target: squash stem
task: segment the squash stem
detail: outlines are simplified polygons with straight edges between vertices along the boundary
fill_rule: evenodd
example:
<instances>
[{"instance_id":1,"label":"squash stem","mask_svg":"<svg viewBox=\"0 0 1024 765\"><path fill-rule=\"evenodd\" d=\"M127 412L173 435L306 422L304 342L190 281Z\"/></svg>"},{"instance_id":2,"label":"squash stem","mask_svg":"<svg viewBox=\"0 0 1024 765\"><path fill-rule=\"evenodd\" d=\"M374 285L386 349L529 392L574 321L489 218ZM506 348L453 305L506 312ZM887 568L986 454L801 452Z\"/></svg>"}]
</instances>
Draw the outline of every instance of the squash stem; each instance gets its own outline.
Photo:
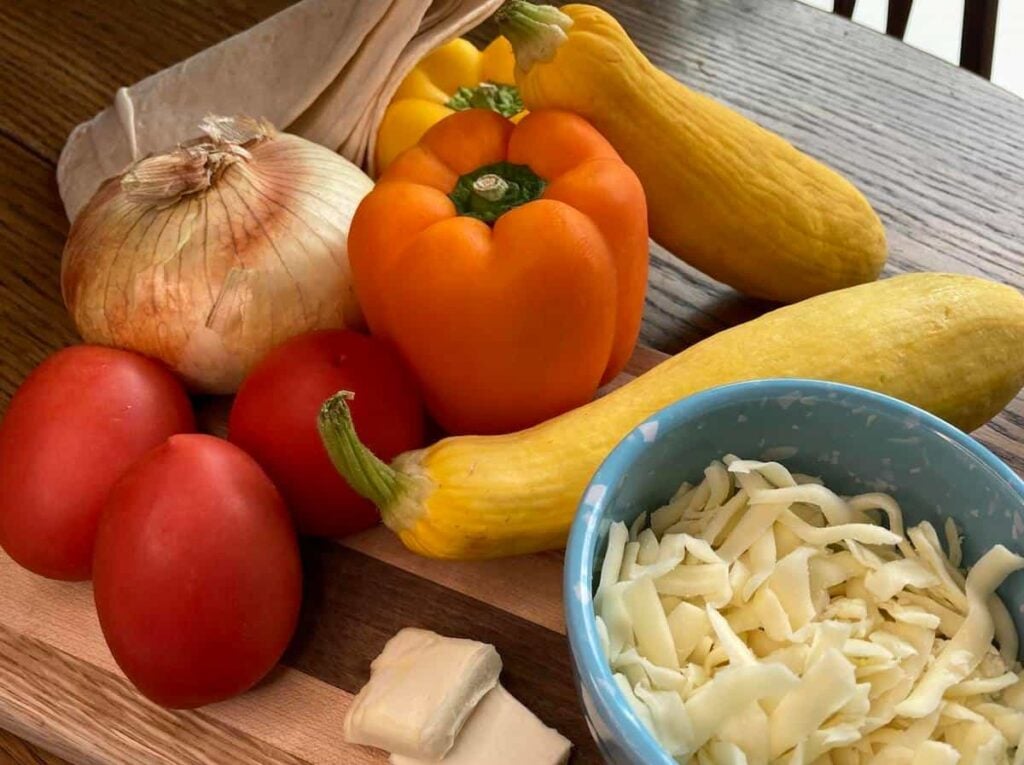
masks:
<instances>
[{"instance_id":1,"label":"squash stem","mask_svg":"<svg viewBox=\"0 0 1024 765\"><path fill-rule=\"evenodd\" d=\"M317 424L321 439L334 466L356 492L371 501L381 510L395 503L402 488L402 478L400 474L373 454L359 439L357 435L348 402L355 394L349 391L341 391L325 401L319 413Z\"/></svg>"},{"instance_id":2,"label":"squash stem","mask_svg":"<svg viewBox=\"0 0 1024 765\"><path fill-rule=\"evenodd\" d=\"M552 60L559 46L567 40L567 30L574 24L570 17L552 5L540 5L522 0L508 0L495 15L501 34L509 40L513 48L518 68L525 72L529 71L534 64Z\"/></svg>"}]
</instances>

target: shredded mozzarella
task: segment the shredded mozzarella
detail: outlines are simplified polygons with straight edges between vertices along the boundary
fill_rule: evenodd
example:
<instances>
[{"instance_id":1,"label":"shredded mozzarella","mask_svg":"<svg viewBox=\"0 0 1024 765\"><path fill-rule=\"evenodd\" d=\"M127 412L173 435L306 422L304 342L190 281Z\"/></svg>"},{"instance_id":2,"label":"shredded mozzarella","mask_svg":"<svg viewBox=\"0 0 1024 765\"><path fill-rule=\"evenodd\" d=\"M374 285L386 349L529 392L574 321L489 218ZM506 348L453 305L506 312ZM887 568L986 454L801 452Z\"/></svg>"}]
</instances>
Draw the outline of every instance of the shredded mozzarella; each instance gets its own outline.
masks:
<instances>
[{"instance_id":1,"label":"shredded mozzarella","mask_svg":"<svg viewBox=\"0 0 1024 765\"><path fill-rule=\"evenodd\" d=\"M780 463L742 460L730 455L709 465L697 486L683 484L669 503L630 525L613 524L595 598L599 634L617 684L639 718L677 761L727 765L860 765L888 763L903 765L1024 765L1024 676L1017 659L1018 639L1010 614L994 592L1006 577L1024 566L1024 559L1000 545L987 552L966 576L958 568L962 559L960 534L950 519L943 527L946 552L934 527L926 522L906 530L899 505L890 495L874 493L843 499L814 478L792 474Z\"/></svg>"}]
</instances>

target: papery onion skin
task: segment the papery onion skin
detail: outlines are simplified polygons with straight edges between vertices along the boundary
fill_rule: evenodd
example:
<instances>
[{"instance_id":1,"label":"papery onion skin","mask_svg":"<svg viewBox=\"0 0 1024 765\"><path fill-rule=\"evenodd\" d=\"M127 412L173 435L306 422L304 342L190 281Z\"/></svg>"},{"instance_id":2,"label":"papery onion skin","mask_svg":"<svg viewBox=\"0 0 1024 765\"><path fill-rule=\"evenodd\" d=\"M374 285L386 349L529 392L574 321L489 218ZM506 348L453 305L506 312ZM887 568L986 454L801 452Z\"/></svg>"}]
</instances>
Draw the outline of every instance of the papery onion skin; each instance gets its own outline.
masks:
<instances>
[{"instance_id":1,"label":"papery onion skin","mask_svg":"<svg viewBox=\"0 0 1024 765\"><path fill-rule=\"evenodd\" d=\"M182 188L140 191L138 180L151 166L144 160L103 184L74 222L63 254L62 289L65 303L85 341L129 349L163 360L199 393L234 393L251 367L273 346L308 330L363 326L351 281L346 244L350 219L363 196L372 188L372 181L346 159L321 146L246 118L237 118L245 139L227 163L210 164L198 190L182 192ZM235 145L222 134L237 135L232 117L203 125L213 136L197 149Z\"/></svg>"}]
</instances>

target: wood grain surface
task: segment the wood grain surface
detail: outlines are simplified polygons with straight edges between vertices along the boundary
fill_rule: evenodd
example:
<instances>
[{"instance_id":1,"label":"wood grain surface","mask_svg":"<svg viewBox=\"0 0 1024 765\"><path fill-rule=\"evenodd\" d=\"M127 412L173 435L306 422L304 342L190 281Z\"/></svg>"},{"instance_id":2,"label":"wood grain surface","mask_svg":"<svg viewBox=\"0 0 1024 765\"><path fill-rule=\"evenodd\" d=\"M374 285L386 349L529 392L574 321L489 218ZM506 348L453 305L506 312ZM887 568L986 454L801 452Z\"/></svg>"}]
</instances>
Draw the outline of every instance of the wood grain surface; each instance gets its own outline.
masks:
<instances>
[{"instance_id":1,"label":"wood grain surface","mask_svg":"<svg viewBox=\"0 0 1024 765\"><path fill-rule=\"evenodd\" d=\"M369 660L397 628L413 624L494 641L504 656L508 688L577 745L576 763L598 763L572 694L559 597L560 556L551 553L499 564L440 564L411 556L385 531L377 530L337 545L312 542L305 551L308 583L302 628L284 666L252 694L193 713L172 713L141 703L114 666L95 622L88 587L40 581L0 556L0 725L17 735L0 731L0 763L61 763L55 753L76 762L171 763L205 762L380 763L378 754L340 743L340 721L349 700L365 679ZM865 192L886 223L891 253L887 274L928 269L975 273L1024 288L1024 102L971 74L844 20L788 0L602 0L655 62L683 81L729 104L844 172ZM25 374L53 350L77 341L58 294L59 258L67 228L53 179L56 160L69 130L107 104L115 88L163 68L279 10L288 0L54 0L0 0L0 325L0 413ZM742 298L655 247L642 340L670 353L772 307ZM978 437L1024 474L1024 399L1019 398ZM69 677L80 677L96 693L83 699ZM636 372L660 358L642 353ZM68 747L65 726L74 726L77 744ZM216 758L228 746L231 759Z\"/></svg>"}]
</instances>

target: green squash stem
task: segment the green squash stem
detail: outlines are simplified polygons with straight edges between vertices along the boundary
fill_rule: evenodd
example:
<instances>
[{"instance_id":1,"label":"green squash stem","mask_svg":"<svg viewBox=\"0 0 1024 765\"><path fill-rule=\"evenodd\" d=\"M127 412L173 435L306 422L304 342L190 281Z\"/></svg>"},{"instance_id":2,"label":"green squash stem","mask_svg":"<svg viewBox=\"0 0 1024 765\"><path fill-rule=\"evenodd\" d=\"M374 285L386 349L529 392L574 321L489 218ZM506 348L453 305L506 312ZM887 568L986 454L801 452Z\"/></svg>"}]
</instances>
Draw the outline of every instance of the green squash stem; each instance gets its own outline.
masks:
<instances>
[{"instance_id":1,"label":"green squash stem","mask_svg":"<svg viewBox=\"0 0 1024 765\"><path fill-rule=\"evenodd\" d=\"M341 391L325 401L319 413L317 423L319 434L333 465L357 493L373 502L378 508L383 509L393 505L403 489L403 476L373 454L358 438L348 403L356 395L349 391Z\"/></svg>"},{"instance_id":2,"label":"green squash stem","mask_svg":"<svg viewBox=\"0 0 1024 765\"><path fill-rule=\"evenodd\" d=\"M525 0L508 0L498 11L495 16L501 34L509 40L515 53L517 67L525 72L530 70L534 64L549 61L553 58L559 46L567 40L567 30L574 24L571 18L554 6L534 4Z\"/></svg>"}]
</instances>

